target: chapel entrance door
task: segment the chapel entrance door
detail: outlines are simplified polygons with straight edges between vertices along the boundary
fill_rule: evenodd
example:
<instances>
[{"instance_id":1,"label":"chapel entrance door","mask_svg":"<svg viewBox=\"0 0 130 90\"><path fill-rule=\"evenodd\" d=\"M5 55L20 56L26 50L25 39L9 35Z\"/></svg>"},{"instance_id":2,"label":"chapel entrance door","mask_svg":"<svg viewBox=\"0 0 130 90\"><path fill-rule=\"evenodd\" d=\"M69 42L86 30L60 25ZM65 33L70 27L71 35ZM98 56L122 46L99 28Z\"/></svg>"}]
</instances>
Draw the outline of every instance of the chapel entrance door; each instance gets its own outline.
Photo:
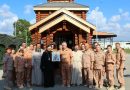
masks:
<instances>
[{"instance_id":1,"label":"chapel entrance door","mask_svg":"<svg viewBox=\"0 0 130 90\"><path fill-rule=\"evenodd\" d=\"M54 36L54 40L53 40L57 45L58 47L61 43L62 45L62 42L65 42L63 41L67 42L68 47L71 48L73 47L74 42L73 37L73 33L69 31L63 31L65 32L60 31L62 32L59 31L57 32L56 32Z\"/></svg>"}]
</instances>

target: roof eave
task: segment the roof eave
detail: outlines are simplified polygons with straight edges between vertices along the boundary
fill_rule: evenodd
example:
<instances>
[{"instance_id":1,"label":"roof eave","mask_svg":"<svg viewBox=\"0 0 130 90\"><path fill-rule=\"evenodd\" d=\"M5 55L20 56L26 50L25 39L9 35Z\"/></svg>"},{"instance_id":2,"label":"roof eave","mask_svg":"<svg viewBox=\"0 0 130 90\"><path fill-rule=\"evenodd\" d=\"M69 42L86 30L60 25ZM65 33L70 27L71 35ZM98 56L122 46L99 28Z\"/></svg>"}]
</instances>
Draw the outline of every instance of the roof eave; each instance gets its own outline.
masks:
<instances>
[{"instance_id":1,"label":"roof eave","mask_svg":"<svg viewBox=\"0 0 130 90\"><path fill-rule=\"evenodd\" d=\"M76 19L77 20L78 20L83 24L90 27L91 29L96 30L96 26L91 24L92 23L87 22L83 19L74 14L70 12L64 8L63 8L59 10L50 15L44 19L40 21L29 27L29 31L33 30L33 29L42 23L43 23L50 19L51 18L52 18L58 14L62 12L65 12L63 13L67 14L72 17Z\"/></svg>"},{"instance_id":2,"label":"roof eave","mask_svg":"<svg viewBox=\"0 0 130 90\"><path fill-rule=\"evenodd\" d=\"M45 25L40 28L39 33L41 33L48 29L49 28L50 28L55 25L64 20L68 21L69 22L78 27L86 32L90 33L90 28L89 28L86 26L78 22L77 20L73 19L67 15L65 15L65 14L61 16L56 19Z\"/></svg>"}]
</instances>

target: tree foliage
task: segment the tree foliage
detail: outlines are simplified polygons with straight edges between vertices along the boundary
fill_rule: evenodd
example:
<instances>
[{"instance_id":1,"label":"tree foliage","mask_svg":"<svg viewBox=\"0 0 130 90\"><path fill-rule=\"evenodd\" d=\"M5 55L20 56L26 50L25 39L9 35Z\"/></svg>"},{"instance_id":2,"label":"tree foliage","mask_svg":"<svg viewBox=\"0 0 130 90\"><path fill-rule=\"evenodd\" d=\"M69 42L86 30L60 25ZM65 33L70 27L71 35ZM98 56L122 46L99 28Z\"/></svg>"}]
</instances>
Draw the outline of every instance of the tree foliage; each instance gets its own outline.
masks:
<instances>
[{"instance_id":1,"label":"tree foliage","mask_svg":"<svg viewBox=\"0 0 130 90\"><path fill-rule=\"evenodd\" d=\"M18 21L14 23L14 27L15 29L14 33L13 33L16 37L24 39L25 43L26 41L26 37L27 39L27 40L28 45L31 41L31 35L28 28L29 28L30 24L31 25L29 21L22 19L18 19L20 20L16 20Z\"/></svg>"}]
</instances>

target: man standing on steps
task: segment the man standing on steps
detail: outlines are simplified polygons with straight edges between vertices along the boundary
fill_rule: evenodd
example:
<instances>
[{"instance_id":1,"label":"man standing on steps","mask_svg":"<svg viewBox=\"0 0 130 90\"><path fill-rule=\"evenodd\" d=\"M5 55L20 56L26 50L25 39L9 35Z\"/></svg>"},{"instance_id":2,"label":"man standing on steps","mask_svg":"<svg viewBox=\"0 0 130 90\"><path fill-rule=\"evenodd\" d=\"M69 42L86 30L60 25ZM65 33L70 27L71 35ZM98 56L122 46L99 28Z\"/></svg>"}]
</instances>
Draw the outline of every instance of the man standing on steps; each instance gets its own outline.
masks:
<instances>
[{"instance_id":1,"label":"man standing on steps","mask_svg":"<svg viewBox=\"0 0 130 90\"><path fill-rule=\"evenodd\" d=\"M72 50L67 47L67 43L65 42L63 42L62 45L62 50L60 51L61 57L61 66L62 80L63 86L71 87L70 86L71 72L71 66L72 62L71 64L72 56Z\"/></svg>"}]
</instances>

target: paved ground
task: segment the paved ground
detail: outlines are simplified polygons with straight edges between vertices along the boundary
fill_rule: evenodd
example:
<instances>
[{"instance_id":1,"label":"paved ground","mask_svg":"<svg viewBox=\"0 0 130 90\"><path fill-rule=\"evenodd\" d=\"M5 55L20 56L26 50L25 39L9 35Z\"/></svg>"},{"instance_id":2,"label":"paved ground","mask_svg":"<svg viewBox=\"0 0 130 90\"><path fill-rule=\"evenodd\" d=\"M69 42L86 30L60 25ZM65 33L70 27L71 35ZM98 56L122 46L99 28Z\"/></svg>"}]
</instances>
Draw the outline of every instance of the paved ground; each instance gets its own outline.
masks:
<instances>
[{"instance_id":1,"label":"paved ground","mask_svg":"<svg viewBox=\"0 0 130 90\"><path fill-rule=\"evenodd\" d=\"M29 89L30 88L25 88L21 90L95 90L93 89L88 89L88 88L83 86L77 87L65 88L64 86L64 89L61 85L57 85L53 88L49 88L37 87L33 87ZM126 84L126 90L130 90L130 55L128 55L126 63L126 69L124 73ZM2 71L0 71L0 90L3 90L3 86L4 84L3 85L4 81L1 79ZM106 87L102 87L104 88L100 90L107 90ZM117 83L117 79L115 82L116 82L116 85L119 85ZM14 90L19 90L15 88ZM115 88L115 90L116 90L116 89Z\"/></svg>"}]
</instances>

